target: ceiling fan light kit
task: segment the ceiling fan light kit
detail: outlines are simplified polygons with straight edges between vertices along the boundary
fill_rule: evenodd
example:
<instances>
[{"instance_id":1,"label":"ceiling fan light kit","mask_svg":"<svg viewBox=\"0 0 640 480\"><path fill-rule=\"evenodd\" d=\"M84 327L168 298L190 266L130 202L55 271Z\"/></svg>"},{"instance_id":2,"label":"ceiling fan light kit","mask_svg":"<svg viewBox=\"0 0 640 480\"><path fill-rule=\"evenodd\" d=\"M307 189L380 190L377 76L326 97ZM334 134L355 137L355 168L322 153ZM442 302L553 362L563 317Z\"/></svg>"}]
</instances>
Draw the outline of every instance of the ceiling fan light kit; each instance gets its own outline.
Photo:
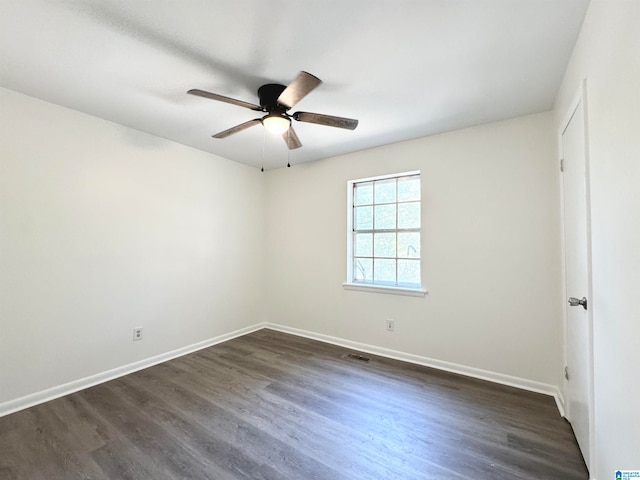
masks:
<instances>
[{"instance_id":1,"label":"ceiling fan light kit","mask_svg":"<svg viewBox=\"0 0 640 480\"><path fill-rule=\"evenodd\" d=\"M279 84L264 84L258 90L259 105L239 100L198 89L191 89L186 93L235 105L252 110L267 113L264 117L250 120L213 135L213 138L221 139L261 123L267 131L282 136L289 149L299 149L302 145L293 127L291 119L306 123L312 123L344 129L353 130L358 126L358 120L347 118L308 112L296 112L292 114L286 113L290 109L309 93L323 82L320 79L302 70L295 79L286 86Z\"/></svg>"},{"instance_id":2,"label":"ceiling fan light kit","mask_svg":"<svg viewBox=\"0 0 640 480\"><path fill-rule=\"evenodd\" d=\"M289 129L291 124L291 120L285 116L277 114L269 114L262 118L262 123L266 130L271 133L279 135L285 133Z\"/></svg>"}]
</instances>

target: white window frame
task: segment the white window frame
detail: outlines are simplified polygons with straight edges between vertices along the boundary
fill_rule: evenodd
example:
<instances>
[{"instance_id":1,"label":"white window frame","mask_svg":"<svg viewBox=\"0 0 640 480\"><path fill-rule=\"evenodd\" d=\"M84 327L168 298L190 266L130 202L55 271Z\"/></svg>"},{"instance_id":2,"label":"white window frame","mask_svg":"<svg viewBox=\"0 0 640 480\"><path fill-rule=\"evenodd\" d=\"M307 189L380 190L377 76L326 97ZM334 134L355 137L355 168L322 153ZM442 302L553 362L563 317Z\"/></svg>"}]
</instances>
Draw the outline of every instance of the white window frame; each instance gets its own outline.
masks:
<instances>
[{"instance_id":1,"label":"white window frame","mask_svg":"<svg viewBox=\"0 0 640 480\"><path fill-rule=\"evenodd\" d=\"M420 170L384 175L347 181L347 279L343 284L343 289L368 292L423 297L427 294L427 290L421 285L416 287L402 286L394 286L382 284L354 282L353 267L353 249L354 227L353 223L354 211L353 199L354 184L382 180L411 176L420 175ZM421 252L420 259L420 278L422 283L423 276L422 267L423 263ZM422 221L420 230L421 244L422 242ZM421 200L421 212L422 210L422 198Z\"/></svg>"}]
</instances>

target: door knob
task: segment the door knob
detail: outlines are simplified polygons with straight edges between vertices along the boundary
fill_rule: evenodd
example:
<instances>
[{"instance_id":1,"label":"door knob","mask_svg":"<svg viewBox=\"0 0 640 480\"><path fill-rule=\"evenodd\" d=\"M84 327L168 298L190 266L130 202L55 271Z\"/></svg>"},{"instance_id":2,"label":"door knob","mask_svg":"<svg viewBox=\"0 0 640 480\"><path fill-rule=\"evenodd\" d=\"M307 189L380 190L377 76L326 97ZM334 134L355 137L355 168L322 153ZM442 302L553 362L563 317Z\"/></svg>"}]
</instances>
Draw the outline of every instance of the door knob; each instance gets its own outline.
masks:
<instances>
[{"instance_id":1,"label":"door knob","mask_svg":"<svg viewBox=\"0 0 640 480\"><path fill-rule=\"evenodd\" d=\"M568 301L571 307L572 306L577 306L581 305L586 311L587 309L587 300L585 296L581 299L579 299L574 297L570 297Z\"/></svg>"}]
</instances>

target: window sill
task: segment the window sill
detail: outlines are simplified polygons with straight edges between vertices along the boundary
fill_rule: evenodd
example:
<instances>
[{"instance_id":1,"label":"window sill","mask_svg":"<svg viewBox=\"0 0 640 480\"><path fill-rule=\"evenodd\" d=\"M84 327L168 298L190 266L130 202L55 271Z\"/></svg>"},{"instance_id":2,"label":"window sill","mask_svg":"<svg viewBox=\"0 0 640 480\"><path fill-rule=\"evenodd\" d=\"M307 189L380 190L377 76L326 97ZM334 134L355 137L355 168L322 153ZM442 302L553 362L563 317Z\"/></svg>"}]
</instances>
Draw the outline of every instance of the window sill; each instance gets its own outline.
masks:
<instances>
[{"instance_id":1,"label":"window sill","mask_svg":"<svg viewBox=\"0 0 640 480\"><path fill-rule=\"evenodd\" d=\"M390 286L354 283L346 282L342 284L345 290L352 290L373 293L378 293L418 297L423 297L429 292L425 289L419 288L396 287Z\"/></svg>"}]
</instances>

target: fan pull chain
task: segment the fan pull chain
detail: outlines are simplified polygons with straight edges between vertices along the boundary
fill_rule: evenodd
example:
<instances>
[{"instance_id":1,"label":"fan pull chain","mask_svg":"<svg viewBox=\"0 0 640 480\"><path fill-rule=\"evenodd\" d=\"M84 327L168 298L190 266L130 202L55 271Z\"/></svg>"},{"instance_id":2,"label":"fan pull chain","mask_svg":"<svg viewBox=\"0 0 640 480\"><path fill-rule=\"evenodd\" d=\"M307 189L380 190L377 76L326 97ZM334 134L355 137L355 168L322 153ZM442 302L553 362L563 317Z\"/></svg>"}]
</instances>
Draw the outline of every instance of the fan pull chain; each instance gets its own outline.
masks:
<instances>
[{"instance_id":1,"label":"fan pull chain","mask_svg":"<svg viewBox=\"0 0 640 480\"><path fill-rule=\"evenodd\" d=\"M265 154L266 136L266 131L267 130L263 129L263 142L262 157L261 172L264 172L264 160Z\"/></svg>"},{"instance_id":2,"label":"fan pull chain","mask_svg":"<svg viewBox=\"0 0 640 480\"><path fill-rule=\"evenodd\" d=\"M287 167L289 168L291 167L290 162L290 150L291 152L290 143L290 139L291 125L287 131L287 135L288 139L287 144Z\"/></svg>"}]
</instances>

